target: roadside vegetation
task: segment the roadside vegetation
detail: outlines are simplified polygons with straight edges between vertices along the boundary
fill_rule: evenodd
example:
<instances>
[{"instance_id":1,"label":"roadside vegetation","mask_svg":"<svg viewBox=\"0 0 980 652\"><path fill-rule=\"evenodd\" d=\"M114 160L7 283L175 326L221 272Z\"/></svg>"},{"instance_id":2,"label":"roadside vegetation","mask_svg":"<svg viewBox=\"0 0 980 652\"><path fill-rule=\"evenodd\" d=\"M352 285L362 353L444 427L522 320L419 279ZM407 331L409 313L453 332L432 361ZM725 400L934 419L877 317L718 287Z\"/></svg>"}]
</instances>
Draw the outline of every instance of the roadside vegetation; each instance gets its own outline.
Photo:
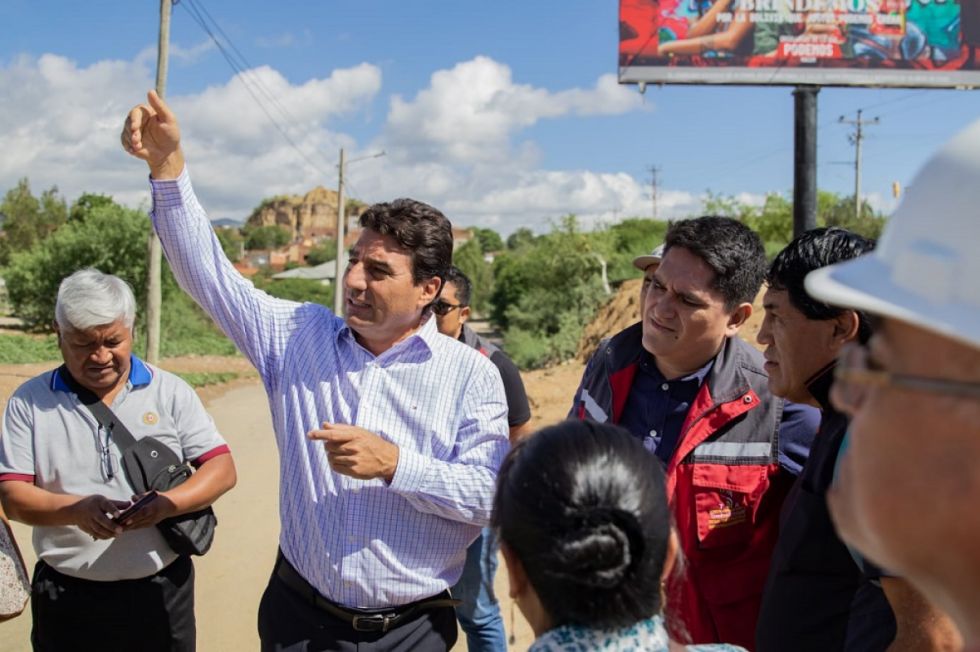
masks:
<instances>
[{"instance_id":1,"label":"roadside vegetation","mask_svg":"<svg viewBox=\"0 0 980 652\"><path fill-rule=\"evenodd\" d=\"M473 307L479 315L489 318L503 336L506 351L522 369L544 367L573 357L584 327L617 284L642 274L631 265L633 257L648 252L662 241L669 223L634 217L585 232L574 214L550 222L547 232L539 234L524 226L504 239L492 229L473 228L473 237L455 251L454 261L473 281ZM126 279L135 290L139 305L134 352L144 354L145 338L141 317L145 315L146 249L151 224L145 211L126 208L104 195L84 194L69 207L54 186L35 197L25 178L3 196L0 213L3 220L0 241L0 275L5 279L9 312L25 321L29 334L0 334L0 364L56 360L60 357L51 333L56 292L61 279L81 267L93 266ZM162 283L161 356L235 355L235 348L189 297L178 288L168 266L164 265ZM760 204L746 204L735 197L707 193L703 213L733 216L759 231L772 257L792 238L792 204L787 195L772 193ZM822 191L818 195L818 225L838 225L872 237L879 236L885 220L865 203L856 216L852 198ZM279 298L333 305L333 285L303 279L271 280L271 272L265 268L252 278L255 286ZM245 249L279 243L289 234L278 226L249 229L217 229L221 245L233 260ZM314 251L315 263L332 259L336 248L329 242ZM223 372L194 377L198 383L223 382Z\"/></svg>"}]
</instances>

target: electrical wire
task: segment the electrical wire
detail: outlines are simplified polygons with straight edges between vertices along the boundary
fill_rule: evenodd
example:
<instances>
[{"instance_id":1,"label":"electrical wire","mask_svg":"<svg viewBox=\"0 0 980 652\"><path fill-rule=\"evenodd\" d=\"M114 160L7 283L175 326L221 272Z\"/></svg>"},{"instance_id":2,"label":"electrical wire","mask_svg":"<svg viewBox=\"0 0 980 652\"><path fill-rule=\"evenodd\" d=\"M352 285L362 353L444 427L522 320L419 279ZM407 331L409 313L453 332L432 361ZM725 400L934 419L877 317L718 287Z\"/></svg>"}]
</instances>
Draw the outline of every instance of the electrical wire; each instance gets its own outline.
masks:
<instances>
[{"instance_id":1,"label":"electrical wire","mask_svg":"<svg viewBox=\"0 0 980 652\"><path fill-rule=\"evenodd\" d=\"M229 44L239 55L243 62L248 63L217 23L210 15L199 0L184 0L180 4L204 32L209 36L252 98L258 106L291 147L319 174L326 177L331 176L324 172L323 167L301 149L285 128L272 114L253 88L253 84L286 117L287 121L292 121L285 109L272 95L251 70L246 70L231 54L217 37L204 17L205 12L217 30L222 34Z\"/></svg>"}]
</instances>

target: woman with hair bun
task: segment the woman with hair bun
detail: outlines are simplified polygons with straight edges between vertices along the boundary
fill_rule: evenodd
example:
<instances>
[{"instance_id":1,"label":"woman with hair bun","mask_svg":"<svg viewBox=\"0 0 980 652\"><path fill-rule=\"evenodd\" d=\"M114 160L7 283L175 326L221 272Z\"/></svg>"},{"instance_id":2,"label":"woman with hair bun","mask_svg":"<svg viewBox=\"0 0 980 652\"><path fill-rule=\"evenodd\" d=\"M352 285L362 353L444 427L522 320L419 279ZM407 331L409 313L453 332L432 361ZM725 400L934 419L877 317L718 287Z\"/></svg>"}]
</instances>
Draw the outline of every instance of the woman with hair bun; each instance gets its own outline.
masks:
<instances>
[{"instance_id":1,"label":"woman with hair bun","mask_svg":"<svg viewBox=\"0 0 980 652\"><path fill-rule=\"evenodd\" d=\"M626 431L611 425L572 420L544 429L516 445L500 468L492 521L508 568L511 597L515 600L537 637L529 652L548 652L564 650L618 650L731 652L743 649L727 645L684 646L669 640L662 618L663 584L677 557L677 541L671 529L661 462Z\"/></svg>"}]
</instances>

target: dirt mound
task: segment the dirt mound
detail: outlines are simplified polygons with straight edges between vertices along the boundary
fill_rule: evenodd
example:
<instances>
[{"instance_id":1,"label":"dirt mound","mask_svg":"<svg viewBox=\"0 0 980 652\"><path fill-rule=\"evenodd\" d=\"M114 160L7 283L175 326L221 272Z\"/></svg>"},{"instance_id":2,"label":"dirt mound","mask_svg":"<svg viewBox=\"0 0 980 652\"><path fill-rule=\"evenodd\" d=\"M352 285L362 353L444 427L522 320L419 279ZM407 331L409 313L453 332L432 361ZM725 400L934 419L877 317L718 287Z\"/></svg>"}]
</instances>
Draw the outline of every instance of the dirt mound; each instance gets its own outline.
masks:
<instances>
[{"instance_id":1,"label":"dirt mound","mask_svg":"<svg viewBox=\"0 0 980 652\"><path fill-rule=\"evenodd\" d=\"M622 283L615 294L599 309L591 323L586 326L580 340L576 360L585 363L591 356L602 339L615 334L638 321L640 312L639 297L642 279L632 279ZM764 349L756 340L764 314L762 303L764 287L757 296L753 306L753 313L740 331L741 337L760 350Z\"/></svg>"},{"instance_id":2,"label":"dirt mound","mask_svg":"<svg viewBox=\"0 0 980 652\"><path fill-rule=\"evenodd\" d=\"M598 310L594 319L585 328L579 343L576 359L581 362L587 361L594 352L603 338L611 336L638 321L640 312L639 297L642 279L632 279L622 283L614 295Z\"/></svg>"}]
</instances>

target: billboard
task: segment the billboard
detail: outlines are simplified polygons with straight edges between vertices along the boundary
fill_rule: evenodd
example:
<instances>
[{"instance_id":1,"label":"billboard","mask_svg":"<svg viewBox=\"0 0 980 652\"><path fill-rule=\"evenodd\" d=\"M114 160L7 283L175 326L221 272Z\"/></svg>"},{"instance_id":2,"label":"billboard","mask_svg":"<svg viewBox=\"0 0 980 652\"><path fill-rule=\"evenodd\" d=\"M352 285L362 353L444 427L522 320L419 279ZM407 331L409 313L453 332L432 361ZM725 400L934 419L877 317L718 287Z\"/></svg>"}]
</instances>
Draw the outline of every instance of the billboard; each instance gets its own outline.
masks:
<instances>
[{"instance_id":1,"label":"billboard","mask_svg":"<svg viewBox=\"0 0 980 652\"><path fill-rule=\"evenodd\" d=\"M795 84L918 87L980 87L980 0L620 0L619 79L621 83Z\"/></svg>"}]
</instances>

